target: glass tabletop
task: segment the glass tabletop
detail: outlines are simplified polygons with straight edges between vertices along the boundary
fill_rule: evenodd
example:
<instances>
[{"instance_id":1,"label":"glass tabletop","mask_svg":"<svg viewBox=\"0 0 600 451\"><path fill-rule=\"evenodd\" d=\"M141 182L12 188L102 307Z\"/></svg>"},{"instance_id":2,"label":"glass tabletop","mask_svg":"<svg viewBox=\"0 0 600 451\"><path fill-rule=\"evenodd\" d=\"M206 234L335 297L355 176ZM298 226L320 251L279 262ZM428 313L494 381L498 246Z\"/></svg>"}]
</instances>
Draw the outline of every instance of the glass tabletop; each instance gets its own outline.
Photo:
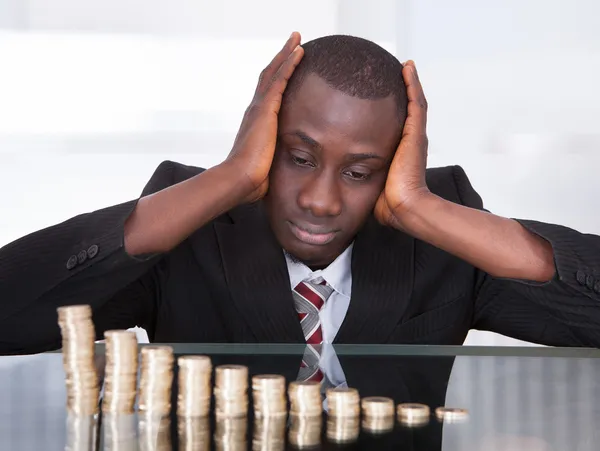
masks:
<instances>
[{"instance_id":1,"label":"glass tabletop","mask_svg":"<svg viewBox=\"0 0 600 451\"><path fill-rule=\"evenodd\" d=\"M247 416L225 422L216 420L213 414L204 419L178 418L173 407L168 418L151 419L138 416L111 416L100 413L93 417L80 418L67 414L65 376L60 352L28 356L0 357L0 450L183 450L234 449L253 450L298 449L296 433L317 426L318 444L309 449L401 450L597 450L600 439L600 350L535 347L470 347L336 345L329 358L337 364L337 384L357 388L361 397L378 396L391 397L395 403L420 403L430 407L431 414L423 425L408 425L396 418L390 431L374 433L362 422L355 435L351 433L343 440L333 433L338 424L328 417L326 404L318 426L301 423L290 415L283 422L267 423L254 417L251 404ZM172 344L176 356L199 354L210 356L214 366L234 363L248 366L249 374L282 374L288 382L296 380L305 349L303 345ZM466 408L468 419L458 422L439 421L434 414L436 407ZM104 347L99 343L96 348L96 366L101 377L104 369ZM282 440L269 441L264 432L269 429ZM174 407L177 391L176 374L173 380L172 398Z\"/></svg>"}]
</instances>

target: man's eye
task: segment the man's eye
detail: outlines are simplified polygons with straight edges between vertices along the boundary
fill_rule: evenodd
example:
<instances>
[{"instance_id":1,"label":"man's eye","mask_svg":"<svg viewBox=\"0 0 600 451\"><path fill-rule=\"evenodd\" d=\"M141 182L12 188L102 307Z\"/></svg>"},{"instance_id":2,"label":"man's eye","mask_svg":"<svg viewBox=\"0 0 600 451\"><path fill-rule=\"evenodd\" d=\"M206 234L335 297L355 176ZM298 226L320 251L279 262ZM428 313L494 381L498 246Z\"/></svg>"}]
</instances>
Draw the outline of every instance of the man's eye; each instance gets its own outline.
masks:
<instances>
[{"instance_id":1,"label":"man's eye","mask_svg":"<svg viewBox=\"0 0 600 451\"><path fill-rule=\"evenodd\" d=\"M309 161L300 157L294 156L292 156L292 159L295 164L302 166L312 166L312 163Z\"/></svg>"},{"instance_id":2,"label":"man's eye","mask_svg":"<svg viewBox=\"0 0 600 451\"><path fill-rule=\"evenodd\" d=\"M363 181L368 179L369 177L369 175L364 173L353 171L347 171L346 174L347 175L351 178L355 180Z\"/></svg>"}]
</instances>

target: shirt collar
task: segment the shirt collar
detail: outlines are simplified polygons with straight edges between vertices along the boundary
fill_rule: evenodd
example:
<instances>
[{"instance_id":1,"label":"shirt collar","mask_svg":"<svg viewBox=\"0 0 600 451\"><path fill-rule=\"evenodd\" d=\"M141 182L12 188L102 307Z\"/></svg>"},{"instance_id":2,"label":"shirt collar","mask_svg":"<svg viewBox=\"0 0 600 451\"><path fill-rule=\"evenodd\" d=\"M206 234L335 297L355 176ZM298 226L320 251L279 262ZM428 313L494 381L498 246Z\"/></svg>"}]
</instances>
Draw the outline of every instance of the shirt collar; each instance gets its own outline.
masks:
<instances>
[{"instance_id":1,"label":"shirt collar","mask_svg":"<svg viewBox=\"0 0 600 451\"><path fill-rule=\"evenodd\" d=\"M311 280L320 276L324 278L331 287L338 293L350 298L352 282L351 267L351 259L353 246L352 242L332 263L322 270L313 271L303 263L292 260L285 252L285 256L292 289L299 283L304 280Z\"/></svg>"}]
</instances>

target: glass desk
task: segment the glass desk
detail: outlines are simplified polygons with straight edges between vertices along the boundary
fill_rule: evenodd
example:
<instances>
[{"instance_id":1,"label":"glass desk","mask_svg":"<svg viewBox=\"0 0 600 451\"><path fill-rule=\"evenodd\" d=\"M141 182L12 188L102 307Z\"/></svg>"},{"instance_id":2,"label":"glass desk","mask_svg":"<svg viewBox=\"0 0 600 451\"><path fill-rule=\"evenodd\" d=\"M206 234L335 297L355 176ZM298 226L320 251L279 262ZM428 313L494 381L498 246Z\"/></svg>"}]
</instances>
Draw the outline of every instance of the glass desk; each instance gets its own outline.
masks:
<instances>
[{"instance_id":1,"label":"glass desk","mask_svg":"<svg viewBox=\"0 0 600 451\"><path fill-rule=\"evenodd\" d=\"M440 405L469 409L468 421L453 424L439 422L433 414L428 423L418 427L407 427L396 421L392 432L375 435L362 430L356 440L343 444L327 439L327 414L323 418L320 445L313 449L394 450L600 450L600 350L526 347L518 348L340 345L334 348L347 385L358 389L361 396L389 396L397 403L416 402L427 404L433 410ZM61 356L58 352L30 356L0 357L0 449L13 451L78 449L144 450L213 449L296 449L289 442L276 447L252 441L256 432L251 405L248 418L237 424L237 441L222 441L223 427L216 424L213 416L187 424L178 423L175 411L153 431L158 434L148 439L148 426L141 425L136 417L109 418L100 414L94 420L74 419L68 416L65 407L66 392ZM305 347L296 345L220 345L174 344L175 355L202 354L211 356L214 366L227 363L248 365L250 375L268 373L283 374L289 382L296 378ZM101 374L104 367L103 345L97 345L97 366ZM291 422L287 419L281 430L289 438ZM177 390L175 374L173 389L173 400Z\"/></svg>"}]
</instances>

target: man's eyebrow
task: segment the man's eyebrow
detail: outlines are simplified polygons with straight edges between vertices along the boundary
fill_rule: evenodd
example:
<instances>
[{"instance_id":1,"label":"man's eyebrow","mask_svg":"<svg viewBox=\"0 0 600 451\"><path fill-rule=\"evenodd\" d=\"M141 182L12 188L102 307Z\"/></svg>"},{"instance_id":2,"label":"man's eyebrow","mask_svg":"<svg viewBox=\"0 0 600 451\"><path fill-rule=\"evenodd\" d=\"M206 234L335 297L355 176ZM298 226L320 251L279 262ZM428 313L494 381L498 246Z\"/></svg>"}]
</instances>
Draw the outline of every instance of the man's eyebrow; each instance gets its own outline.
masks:
<instances>
[{"instance_id":1,"label":"man's eyebrow","mask_svg":"<svg viewBox=\"0 0 600 451\"><path fill-rule=\"evenodd\" d=\"M308 135L304 132L300 130L295 130L295 131L283 134L285 135L289 135L294 136L300 139L305 143L310 146L318 150L322 150L322 145L317 141L313 138Z\"/></svg>"},{"instance_id":2,"label":"man's eyebrow","mask_svg":"<svg viewBox=\"0 0 600 451\"><path fill-rule=\"evenodd\" d=\"M349 154L347 158L352 161L356 161L370 159L375 159L384 160L386 159L377 154L373 153L351 153L353 154Z\"/></svg>"}]
</instances>

